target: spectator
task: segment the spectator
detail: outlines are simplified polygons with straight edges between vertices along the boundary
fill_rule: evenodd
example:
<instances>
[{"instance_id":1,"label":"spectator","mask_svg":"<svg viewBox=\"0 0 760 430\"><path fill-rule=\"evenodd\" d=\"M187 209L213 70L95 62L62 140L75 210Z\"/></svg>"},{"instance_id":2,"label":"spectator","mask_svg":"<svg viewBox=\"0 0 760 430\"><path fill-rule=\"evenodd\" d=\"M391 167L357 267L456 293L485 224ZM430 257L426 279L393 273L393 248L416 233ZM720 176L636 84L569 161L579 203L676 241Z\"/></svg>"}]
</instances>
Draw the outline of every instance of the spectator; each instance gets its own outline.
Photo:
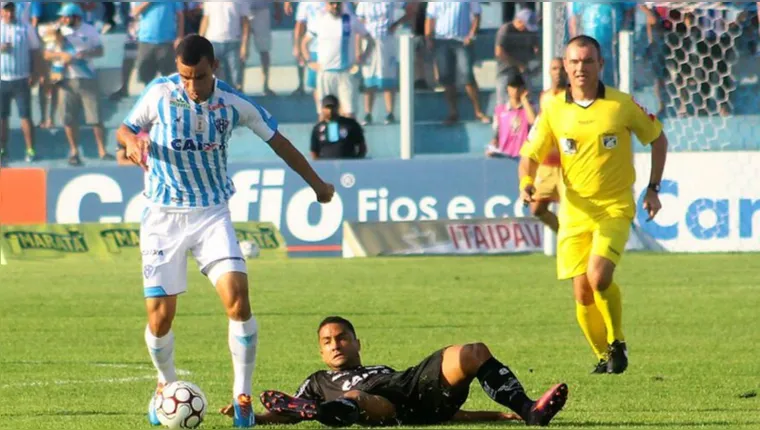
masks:
<instances>
[{"instance_id":1,"label":"spectator","mask_svg":"<svg viewBox=\"0 0 760 430\"><path fill-rule=\"evenodd\" d=\"M526 8L519 11L511 22L502 25L496 34L495 55L498 64L497 83L497 104L501 105L507 102L506 92L507 82L516 75L525 74L528 70L528 62L534 59L539 52L539 42L538 27L535 14L532 10Z\"/></svg>"},{"instance_id":2,"label":"spectator","mask_svg":"<svg viewBox=\"0 0 760 430\"><path fill-rule=\"evenodd\" d=\"M311 61L316 61L315 42L309 48L310 56L304 59L301 52L301 43L306 33L308 16L307 12L313 8L313 3L309 3L297 2L295 14L295 21L293 33L293 44L292 55L296 60L299 81L297 89L293 93L293 95L305 95L304 69L306 64ZM316 72L307 67L306 72L312 77L312 81L309 86L312 89L316 87ZM285 2L284 9L286 14L293 14L293 2ZM317 100L315 96L315 104L317 104ZM310 53L314 53L313 58Z\"/></svg>"},{"instance_id":3,"label":"spectator","mask_svg":"<svg viewBox=\"0 0 760 430\"><path fill-rule=\"evenodd\" d=\"M362 125L368 125L373 122L372 113L376 91L383 91L386 110L385 124L390 124L396 121L393 113L394 103L394 93L398 85L398 52L397 42L393 34L398 24L394 20L394 2L371 2L361 2L357 5L356 14L367 29L374 43L374 48L371 53L368 62L363 69L365 93L365 116Z\"/></svg>"},{"instance_id":4,"label":"spectator","mask_svg":"<svg viewBox=\"0 0 760 430\"><path fill-rule=\"evenodd\" d=\"M370 38L366 29L353 14L344 11L341 2L327 2L327 13L320 14L316 19L314 27L309 29L309 33L302 42L302 53L305 58L310 55L308 51L309 44L314 38L319 39L317 61L309 64L311 68L318 71L317 84L317 92L320 96L332 94L337 94L342 103L344 116L355 118L358 89L358 84L354 75L374 47L374 41ZM354 52L354 42L358 42L363 39L367 42L365 50L359 54Z\"/></svg>"},{"instance_id":5,"label":"spectator","mask_svg":"<svg viewBox=\"0 0 760 430\"><path fill-rule=\"evenodd\" d=\"M335 96L329 95L322 100L322 120L313 127L311 142L311 152L313 159L349 159L366 158L367 148L363 131L360 125L352 118L341 116L339 102Z\"/></svg>"},{"instance_id":6,"label":"spectator","mask_svg":"<svg viewBox=\"0 0 760 430\"><path fill-rule=\"evenodd\" d=\"M625 2L608 2L602 3L580 2L572 2L570 21L570 38L582 34L592 37L598 41L602 49L602 58L604 62L601 79L603 83L612 86L617 86L619 82L618 75L618 35L628 22L632 22L634 7L635 3Z\"/></svg>"},{"instance_id":7,"label":"spectator","mask_svg":"<svg viewBox=\"0 0 760 430\"><path fill-rule=\"evenodd\" d=\"M646 2L638 7L645 15L647 19L647 38L648 42L647 51L647 58L651 62L653 74L655 79L654 92L658 102L658 108L656 114L659 118L665 113L666 97L665 84L668 74L666 63L668 48L665 42L666 22L658 13L655 2Z\"/></svg>"},{"instance_id":8,"label":"spectator","mask_svg":"<svg viewBox=\"0 0 760 430\"><path fill-rule=\"evenodd\" d=\"M15 7L15 19L17 23L22 24L26 24L31 25L31 15L33 7L33 2L0 2L0 6L10 3L14 3Z\"/></svg>"},{"instance_id":9,"label":"spectator","mask_svg":"<svg viewBox=\"0 0 760 430\"><path fill-rule=\"evenodd\" d=\"M425 27L428 2L407 2L405 6L405 16L400 20L411 23L412 33L415 37L415 89L425 90L431 87L428 82L428 76L434 76L433 67L433 62L430 61L431 53L427 48L425 41ZM431 82L435 80L434 77Z\"/></svg>"},{"instance_id":10,"label":"spectator","mask_svg":"<svg viewBox=\"0 0 760 430\"><path fill-rule=\"evenodd\" d=\"M527 88L521 74L516 74L511 77L507 84L508 101L504 104L498 105L495 109L493 123L495 135L487 150L487 155L491 157L501 157L518 158L522 145L526 140L531 127L536 120L536 113L529 101Z\"/></svg>"},{"instance_id":11,"label":"spectator","mask_svg":"<svg viewBox=\"0 0 760 430\"><path fill-rule=\"evenodd\" d=\"M36 33L31 25L18 21L15 13L16 8L14 3L8 2L3 5L0 14L0 161L6 157L6 147L9 136L9 119L11 111L11 101L15 100L21 124L26 146L26 162L33 162L35 157L34 144L34 131L31 116L31 92L30 87L36 79L41 66L39 61L40 43Z\"/></svg>"},{"instance_id":12,"label":"spectator","mask_svg":"<svg viewBox=\"0 0 760 430\"><path fill-rule=\"evenodd\" d=\"M38 93L38 100L41 113L40 124L40 128L46 129L54 127L57 105L58 107L58 92L55 83L50 81L50 73L49 64L43 62L43 68L39 78L40 85ZM57 27L58 13L62 4L61 2L32 2L30 8L30 14L31 24L36 28L38 35L42 38L45 43L54 43L54 40L45 40L47 35L52 35L54 39L54 34L53 30Z\"/></svg>"},{"instance_id":13,"label":"spectator","mask_svg":"<svg viewBox=\"0 0 760 430\"><path fill-rule=\"evenodd\" d=\"M199 33L213 43L216 58L220 61L220 66L217 72L219 78L241 90L242 82L243 65L247 58L250 24L248 18L248 5L244 3L232 2L208 2L204 4L204 15Z\"/></svg>"},{"instance_id":14,"label":"spectator","mask_svg":"<svg viewBox=\"0 0 760 430\"><path fill-rule=\"evenodd\" d=\"M82 21L83 10L76 3L68 3L59 10L61 31L65 39L65 49L61 51L45 51L45 58L50 61L61 61L65 66L63 80L59 86L59 99L63 122L71 153L68 164L75 166L81 165L78 147L79 123L79 113L83 107L86 123L92 125L101 160L114 160L113 156L107 153L104 144L104 129L101 118L98 83L92 59L103 55L103 47L100 39L100 35L94 27Z\"/></svg>"},{"instance_id":15,"label":"spectator","mask_svg":"<svg viewBox=\"0 0 760 430\"><path fill-rule=\"evenodd\" d=\"M429 2L427 10L426 37L429 48L434 51L439 75L439 81L444 87L450 112L445 124L450 125L459 122L459 115L457 103L456 85L459 77L465 84L466 92L473 106L476 117L483 123L490 123L490 119L482 110L479 99L479 91L473 70L473 43L480 25L481 16L481 8L478 0L465 0L456 2Z\"/></svg>"},{"instance_id":16,"label":"spectator","mask_svg":"<svg viewBox=\"0 0 760 430\"><path fill-rule=\"evenodd\" d=\"M124 56L121 69L121 85L120 89L110 95L109 99L113 101L117 101L129 95L129 90L130 78L136 62L138 51L138 46L137 37L139 22L138 20L130 20L127 25L126 36L124 46Z\"/></svg>"},{"instance_id":17,"label":"spectator","mask_svg":"<svg viewBox=\"0 0 760 430\"><path fill-rule=\"evenodd\" d=\"M132 16L140 19L138 34L137 72L139 80L147 85L156 77L157 73L167 76L175 72L175 60L174 49L184 35L184 7L182 2L133 2Z\"/></svg>"},{"instance_id":18,"label":"spectator","mask_svg":"<svg viewBox=\"0 0 760 430\"><path fill-rule=\"evenodd\" d=\"M184 34L195 34L199 33L204 10L203 6L204 2L181 2L183 6L184 16ZM210 3L216 3L215 1Z\"/></svg>"},{"instance_id":19,"label":"spectator","mask_svg":"<svg viewBox=\"0 0 760 430\"><path fill-rule=\"evenodd\" d=\"M271 63L270 54L272 43L271 16L274 3L274 10L275 20L278 24L281 20L281 10L279 5L270 0L253 0L250 5L251 11L250 25L254 38L254 45L259 53L263 77L263 91L265 95L273 96L274 94L270 87L270 67Z\"/></svg>"}]
</instances>

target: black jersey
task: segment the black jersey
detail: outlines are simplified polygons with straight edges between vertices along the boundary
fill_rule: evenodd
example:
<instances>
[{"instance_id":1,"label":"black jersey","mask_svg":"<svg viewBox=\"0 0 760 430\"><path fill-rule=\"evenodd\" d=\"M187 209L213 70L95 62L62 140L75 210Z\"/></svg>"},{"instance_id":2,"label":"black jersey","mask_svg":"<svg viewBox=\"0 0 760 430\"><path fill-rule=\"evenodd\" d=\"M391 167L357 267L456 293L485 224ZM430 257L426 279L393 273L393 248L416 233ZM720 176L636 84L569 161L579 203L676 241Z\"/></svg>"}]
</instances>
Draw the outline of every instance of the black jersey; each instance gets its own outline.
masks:
<instances>
[{"instance_id":1,"label":"black jersey","mask_svg":"<svg viewBox=\"0 0 760 430\"><path fill-rule=\"evenodd\" d=\"M470 386L450 387L442 378L443 349L431 355L416 366L398 372L387 366L361 366L347 371L320 371L313 374L303 383L295 396L323 403L342 397L346 392L354 390L383 397L391 402L396 407L397 421L401 424L418 425L430 425L443 423L451 419L466 401Z\"/></svg>"},{"instance_id":2,"label":"black jersey","mask_svg":"<svg viewBox=\"0 0 760 430\"><path fill-rule=\"evenodd\" d=\"M342 371L318 371L308 377L301 386L295 395L296 397L318 401L320 403L334 400L342 396L347 392L353 390L358 390L370 393L373 387L384 380L396 370L386 366L361 366L354 369Z\"/></svg>"}]
</instances>

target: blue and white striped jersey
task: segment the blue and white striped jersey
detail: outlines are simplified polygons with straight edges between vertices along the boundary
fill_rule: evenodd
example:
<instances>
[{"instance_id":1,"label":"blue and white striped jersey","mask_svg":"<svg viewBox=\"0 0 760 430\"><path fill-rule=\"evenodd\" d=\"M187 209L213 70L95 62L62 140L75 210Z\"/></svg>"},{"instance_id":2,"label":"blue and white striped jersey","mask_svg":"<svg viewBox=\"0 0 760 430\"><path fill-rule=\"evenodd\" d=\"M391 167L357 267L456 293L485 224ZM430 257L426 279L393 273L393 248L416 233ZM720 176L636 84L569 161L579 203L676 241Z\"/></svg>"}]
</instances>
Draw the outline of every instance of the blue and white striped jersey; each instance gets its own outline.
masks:
<instances>
[{"instance_id":1,"label":"blue and white striped jersey","mask_svg":"<svg viewBox=\"0 0 760 430\"><path fill-rule=\"evenodd\" d=\"M365 27L354 14L344 13L337 17L329 13L325 12L318 17L313 27L309 27L309 32L320 41L317 52L317 60L322 70L327 71L339 72L348 71L355 63L355 39L356 35L366 36L368 33Z\"/></svg>"},{"instance_id":2,"label":"blue and white striped jersey","mask_svg":"<svg viewBox=\"0 0 760 430\"><path fill-rule=\"evenodd\" d=\"M395 15L396 3L391 1L367 1L361 2L357 5L356 16L363 20L365 26L371 37L375 39L384 39L388 34L388 30L395 21Z\"/></svg>"},{"instance_id":3,"label":"blue and white striped jersey","mask_svg":"<svg viewBox=\"0 0 760 430\"><path fill-rule=\"evenodd\" d=\"M6 23L0 22L0 45L11 46L7 52L0 52L0 80L5 81L10 81L22 79L30 77L33 64L31 51L40 49L40 42L34 29L31 25L20 23Z\"/></svg>"},{"instance_id":4,"label":"blue and white striped jersey","mask_svg":"<svg viewBox=\"0 0 760 430\"><path fill-rule=\"evenodd\" d=\"M214 92L208 101L197 105L188 96L177 73L167 77L156 78L145 90L124 123L129 128L135 133L149 129L151 144L148 161L149 169L145 177L145 196L156 205L187 208L207 207L226 203L235 192L234 186L227 174L227 146L233 130L238 126L247 127L265 142L271 140L277 132L277 122L266 110L223 81L216 80Z\"/></svg>"},{"instance_id":5,"label":"blue and white striped jersey","mask_svg":"<svg viewBox=\"0 0 760 430\"><path fill-rule=\"evenodd\" d=\"M462 1L447 1L429 2L427 8L426 14L428 18L435 20L435 38L439 39L454 40L464 40L470 30L473 16L480 15L482 11L480 2L476 0L464 0Z\"/></svg>"}]
</instances>

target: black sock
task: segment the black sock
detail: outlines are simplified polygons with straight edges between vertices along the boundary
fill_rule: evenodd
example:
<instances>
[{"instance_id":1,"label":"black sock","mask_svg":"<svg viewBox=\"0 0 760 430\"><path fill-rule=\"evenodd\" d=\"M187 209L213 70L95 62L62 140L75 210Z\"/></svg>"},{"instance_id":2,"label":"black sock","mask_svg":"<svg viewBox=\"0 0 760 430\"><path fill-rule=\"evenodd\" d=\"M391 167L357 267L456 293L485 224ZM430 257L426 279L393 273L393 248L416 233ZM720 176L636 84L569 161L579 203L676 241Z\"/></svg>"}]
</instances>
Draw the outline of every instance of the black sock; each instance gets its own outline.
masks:
<instances>
[{"instance_id":1,"label":"black sock","mask_svg":"<svg viewBox=\"0 0 760 430\"><path fill-rule=\"evenodd\" d=\"M358 402L352 399L342 397L335 400L323 403L318 406L317 420L324 425L332 427L350 427L358 422L360 415L360 408Z\"/></svg>"},{"instance_id":2,"label":"black sock","mask_svg":"<svg viewBox=\"0 0 760 430\"><path fill-rule=\"evenodd\" d=\"M513 372L506 366L494 358L491 358L484 363L478 371L477 377L480 382L483 389L491 399L515 412L526 420L534 403L530 398L528 398L521 384Z\"/></svg>"}]
</instances>

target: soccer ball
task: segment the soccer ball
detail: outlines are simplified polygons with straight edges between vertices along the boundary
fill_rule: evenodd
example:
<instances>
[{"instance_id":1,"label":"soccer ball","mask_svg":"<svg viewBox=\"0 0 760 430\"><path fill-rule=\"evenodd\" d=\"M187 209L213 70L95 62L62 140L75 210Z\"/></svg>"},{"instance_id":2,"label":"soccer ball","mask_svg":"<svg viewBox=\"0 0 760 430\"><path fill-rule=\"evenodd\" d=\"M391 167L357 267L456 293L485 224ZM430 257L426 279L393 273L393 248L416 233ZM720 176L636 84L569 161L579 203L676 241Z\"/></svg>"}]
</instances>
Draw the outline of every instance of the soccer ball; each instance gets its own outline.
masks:
<instances>
[{"instance_id":1,"label":"soccer ball","mask_svg":"<svg viewBox=\"0 0 760 430\"><path fill-rule=\"evenodd\" d=\"M248 259L253 258L257 258L260 254L260 249L256 243L249 241L242 241L239 243L241 250L242 254Z\"/></svg>"},{"instance_id":2,"label":"soccer ball","mask_svg":"<svg viewBox=\"0 0 760 430\"><path fill-rule=\"evenodd\" d=\"M208 405L206 397L199 387L191 383L182 381L177 381L165 385L161 391L154 397L153 404L158 418L162 425L172 429L185 428L197 428L203 421Z\"/></svg>"}]
</instances>

